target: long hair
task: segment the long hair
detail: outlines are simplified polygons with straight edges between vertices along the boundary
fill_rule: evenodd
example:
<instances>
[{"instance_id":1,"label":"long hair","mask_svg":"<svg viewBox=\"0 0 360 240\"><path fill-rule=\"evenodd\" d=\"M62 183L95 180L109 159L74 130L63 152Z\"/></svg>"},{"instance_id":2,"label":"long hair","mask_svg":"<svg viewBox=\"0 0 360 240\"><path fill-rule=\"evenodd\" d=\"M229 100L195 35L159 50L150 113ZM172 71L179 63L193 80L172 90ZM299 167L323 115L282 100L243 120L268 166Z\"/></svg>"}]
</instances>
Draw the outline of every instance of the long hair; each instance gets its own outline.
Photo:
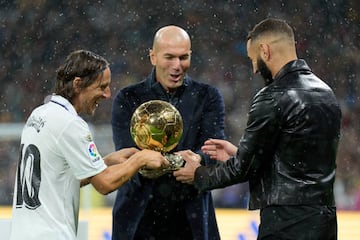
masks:
<instances>
[{"instance_id":1,"label":"long hair","mask_svg":"<svg viewBox=\"0 0 360 240\"><path fill-rule=\"evenodd\" d=\"M85 88L93 83L98 77L110 64L102 57L90 51L86 50L77 50L70 53L67 57L62 65L56 70L57 76L54 92L55 94L60 95L67 99L71 102L71 101L74 96L73 80L77 77L82 78L82 83L81 88Z\"/></svg>"}]
</instances>

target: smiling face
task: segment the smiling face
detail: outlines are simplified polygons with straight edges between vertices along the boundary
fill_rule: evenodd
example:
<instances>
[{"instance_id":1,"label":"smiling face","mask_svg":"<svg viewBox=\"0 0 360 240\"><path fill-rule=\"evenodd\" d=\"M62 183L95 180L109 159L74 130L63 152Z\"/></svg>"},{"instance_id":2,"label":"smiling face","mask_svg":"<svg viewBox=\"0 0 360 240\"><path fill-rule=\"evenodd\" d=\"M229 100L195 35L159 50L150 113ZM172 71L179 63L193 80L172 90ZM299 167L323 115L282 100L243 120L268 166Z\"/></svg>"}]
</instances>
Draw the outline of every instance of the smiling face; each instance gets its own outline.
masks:
<instances>
[{"instance_id":1,"label":"smiling face","mask_svg":"<svg viewBox=\"0 0 360 240\"><path fill-rule=\"evenodd\" d=\"M111 72L108 66L101 75L100 73L98 77L92 84L84 88L80 88L82 79L80 78L75 78L73 82L74 87L76 95L73 99L73 104L75 108L78 113L84 113L90 115L94 115L96 109L100 101L104 99L109 99L111 96L110 84L111 82Z\"/></svg>"},{"instance_id":2,"label":"smiling face","mask_svg":"<svg viewBox=\"0 0 360 240\"><path fill-rule=\"evenodd\" d=\"M190 51L191 45L190 40L188 34L182 29L178 27L174 26L169 26L163 28L159 30L155 36L153 49L150 52L150 59L152 64L156 69L156 79L162 86L166 91L170 92L174 91L183 84L184 79L186 72L190 66L191 50Z\"/></svg>"}]
</instances>

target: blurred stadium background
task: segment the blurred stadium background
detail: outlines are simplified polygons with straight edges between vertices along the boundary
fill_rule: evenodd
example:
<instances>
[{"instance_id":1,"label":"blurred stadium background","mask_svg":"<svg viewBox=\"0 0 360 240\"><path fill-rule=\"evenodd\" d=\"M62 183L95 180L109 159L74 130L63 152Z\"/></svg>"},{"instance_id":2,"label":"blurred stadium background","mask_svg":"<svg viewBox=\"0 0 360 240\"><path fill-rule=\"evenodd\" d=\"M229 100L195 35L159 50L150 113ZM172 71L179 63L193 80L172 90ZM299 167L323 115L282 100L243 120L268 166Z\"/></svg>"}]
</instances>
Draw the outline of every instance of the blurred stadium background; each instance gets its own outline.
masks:
<instances>
[{"instance_id":1,"label":"blurred stadium background","mask_svg":"<svg viewBox=\"0 0 360 240\"><path fill-rule=\"evenodd\" d=\"M51 92L55 78L55 70L69 52L79 48L88 49L106 57L111 62L112 76L112 92L114 97L117 90L127 85L141 80L151 71L151 65L148 58L148 51L151 47L154 31L167 24L175 24L187 29L192 39L192 64L189 74L198 79L218 87L224 96L226 105L226 132L229 140L236 144L244 128L249 102L254 94L264 84L260 78L252 75L251 64L246 55L246 35L254 24L266 17L279 17L285 19L294 27L297 41L298 56L307 60L313 71L333 88L341 105L343 113L342 133L337 162L338 167L335 188L337 206L339 210L348 213L360 210L360 114L359 85L360 67L360 2L356 0L334 0L294 1L256 0L242 1L230 0L180 1L112 0L84 1L26 0L6 1L0 0L0 193L0 205L7 209L11 205L16 166L18 158L19 136L25 120L33 108L41 104L45 96ZM94 132L95 140L102 155L113 150L110 122L111 102L101 104L94 118L87 118ZM247 184L239 184L227 188L214 191L214 200L218 209L230 208L234 211L246 208L248 193ZM115 194L103 198L89 187L82 189L82 210L85 212L95 208L111 209ZM0 218L8 215L0 210Z\"/></svg>"}]
</instances>

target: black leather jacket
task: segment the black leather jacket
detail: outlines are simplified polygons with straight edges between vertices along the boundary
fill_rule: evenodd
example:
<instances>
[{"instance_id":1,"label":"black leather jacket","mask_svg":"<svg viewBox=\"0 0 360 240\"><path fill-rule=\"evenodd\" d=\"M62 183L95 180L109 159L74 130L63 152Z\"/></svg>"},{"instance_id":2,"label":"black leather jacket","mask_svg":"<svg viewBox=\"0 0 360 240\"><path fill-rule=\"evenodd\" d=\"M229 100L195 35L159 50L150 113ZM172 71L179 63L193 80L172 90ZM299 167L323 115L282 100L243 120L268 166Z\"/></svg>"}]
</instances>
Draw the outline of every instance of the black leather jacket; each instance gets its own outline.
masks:
<instances>
[{"instance_id":1,"label":"black leather jacket","mask_svg":"<svg viewBox=\"0 0 360 240\"><path fill-rule=\"evenodd\" d=\"M205 190L224 187L241 182L249 181L250 191L250 198L249 209L260 209L270 205L325 205L334 206L333 184L335 176L337 148L340 134L341 111L333 91L326 84L313 74L305 61L300 59L288 63L276 75L273 82L258 92L254 98L249 113L247 127L239 143L237 155L224 162L220 162L214 166L201 166L196 170L194 184L199 190Z\"/></svg>"}]
</instances>

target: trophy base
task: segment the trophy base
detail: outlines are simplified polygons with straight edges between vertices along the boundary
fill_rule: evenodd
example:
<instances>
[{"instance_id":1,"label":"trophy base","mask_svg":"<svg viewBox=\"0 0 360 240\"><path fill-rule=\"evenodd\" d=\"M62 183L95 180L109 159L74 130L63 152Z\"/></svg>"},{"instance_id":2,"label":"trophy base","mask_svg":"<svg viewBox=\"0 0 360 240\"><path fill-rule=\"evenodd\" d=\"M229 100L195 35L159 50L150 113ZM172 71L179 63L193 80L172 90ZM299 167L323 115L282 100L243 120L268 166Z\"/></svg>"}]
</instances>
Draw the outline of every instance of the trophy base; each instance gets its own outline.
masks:
<instances>
[{"instance_id":1,"label":"trophy base","mask_svg":"<svg viewBox=\"0 0 360 240\"><path fill-rule=\"evenodd\" d=\"M185 161L183 159L181 155L169 154L165 153L164 156L169 162L170 164L166 169L166 171L172 171L177 170L184 166Z\"/></svg>"},{"instance_id":2,"label":"trophy base","mask_svg":"<svg viewBox=\"0 0 360 240\"><path fill-rule=\"evenodd\" d=\"M178 170L179 169L183 166L185 162L181 156L182 155L178 155L165 153L164 156L169 162L170 163L169 166L165 167L165 168L153 170L154 169L140 169L139 172L141 175L147 178L156 178L161 176L169 172Z\"/></svg>"}]
</instances>

